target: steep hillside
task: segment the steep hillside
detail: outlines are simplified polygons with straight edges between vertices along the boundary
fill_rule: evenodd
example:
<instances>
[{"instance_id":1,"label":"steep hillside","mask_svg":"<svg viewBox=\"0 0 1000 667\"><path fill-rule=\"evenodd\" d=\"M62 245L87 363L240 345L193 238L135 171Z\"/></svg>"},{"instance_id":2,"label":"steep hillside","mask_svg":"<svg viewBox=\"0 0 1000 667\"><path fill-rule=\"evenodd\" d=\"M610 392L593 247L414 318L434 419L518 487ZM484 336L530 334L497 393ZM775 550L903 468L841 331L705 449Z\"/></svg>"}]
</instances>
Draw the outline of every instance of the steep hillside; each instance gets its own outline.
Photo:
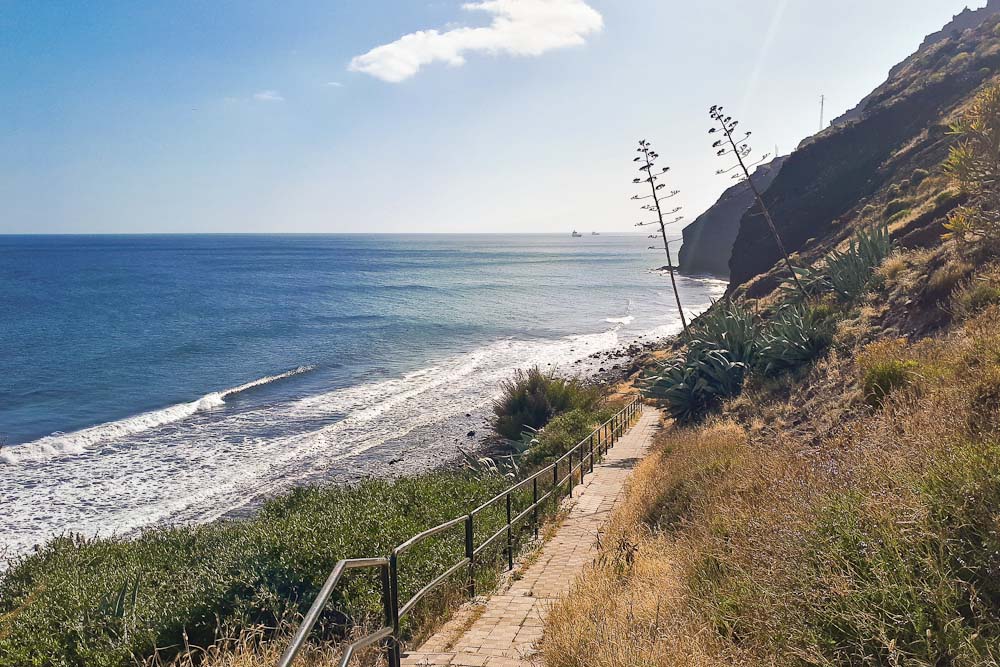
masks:
<instances>
[{"instance_id":1,"label":"steep hillside","mask_svg":"<svg viewBox=\"0 0 1000 667\"><path fill-rule=\"evenodd\" d=\"M949 118L1000 66L1000 35L996 29L996 16L1000 3L993 2L987 10L975 15L988 19L973 29L932 40L895 70L889 80L873 92L859 118L826 130L807 141L791 154L764 196L787 249L819 255L845 238L853 227L883 211L916 169L933 169L942 161L952 140L948 133ZM736 290L772 267L780 256L762 218L744 213L730 262L730 290ZM905 229L894 229L894 235L911 234L939 223L945 210L939 210ZM753 296L770 292L780 279L778 275L763 276L743 289Z\"/></svg>"},{"instance_id":2,"label":"steep hillside","mask_svg":"<svg viewBox=\"0 0 1000 667\"><path fill-rule=\"evenodd\" d=\"M731 251L737 235L741 218L753 202L753 194L746 184L738 184L726 190L716 203L683 229L683 243L679 255L680 271L685 274L707 274L720 277L728 277ZM785 158L779 157L766 164L759 166L751 177L760 191L766 190L777 175Z\"/></svg>"},{"instance_id":3,"label":"steep hillside","mask_svg":"<svg viewBox=\"0 0 1000 667\"><path fill-rule=\"evenodd\" d=\"M925 37L918 50L909 57L891 69L887 78L887 84L925 50L941 41L950 37L957 37L966 30L975 28L988 18L1000 12L1000 0L989 0L985 7L974 10L967 7L940 30ZM860 119L868 104L877 91L862 99L860 103L841 116L831 121L831 126L838 126L848 122Z\"/></svg>"},{"instance_id":4,"label":"steep hillside","mask_svg":"<svg viewBox=\"0 0 1000 667\"><path fill-rule=\"evenodd\" d=\"M542 649L546 667L823 666L1000 667L1000 190L1000 80L994 60L1000 49L1000 16L975 29L934 43L875 94L861 119L817 136L787 161L766 196L778 209L802 213L803 229L784 228L816 237L796 245L802 290L789 286L782 265L746 282L690 324L691 334L651 361L638 384L671 415L650 455L639 467L601 536L601 555L548 617ZM854 149L861 174L853 178L845 164ZM794 171L795 157L820 183ZM838 206L846 213L826 218Z\"/></svg>"}]
</instances>

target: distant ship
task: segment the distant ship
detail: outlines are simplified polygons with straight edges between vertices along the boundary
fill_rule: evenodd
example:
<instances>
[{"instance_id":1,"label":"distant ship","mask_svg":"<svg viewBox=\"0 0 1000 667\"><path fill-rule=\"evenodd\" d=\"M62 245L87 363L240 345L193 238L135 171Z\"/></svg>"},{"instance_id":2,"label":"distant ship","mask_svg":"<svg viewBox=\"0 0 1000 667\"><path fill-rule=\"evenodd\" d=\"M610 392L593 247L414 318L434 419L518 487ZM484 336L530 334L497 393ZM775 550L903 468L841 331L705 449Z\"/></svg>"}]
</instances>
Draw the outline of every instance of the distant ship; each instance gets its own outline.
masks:
<instances>
[{"instance_id":1,"label":"distant ship","mask_svg":"<svg viewBox=\"0 0 1000 667\"><path fill-rule=\"evenodd\" d=\"M598 232L595 231L590 233L592 234L590 235L594 236L601 235Z\"/></svg>"},{"instance_id":2,"label":"distant ship","mask_svg":"<svg viewBox=\"0 0 1000 667\"><path fill-rule=\"evenodd\" d=\"M577 238L581 238L583 235L574 230L572 233L572 237Z\"/></svg>"}]
</instances>

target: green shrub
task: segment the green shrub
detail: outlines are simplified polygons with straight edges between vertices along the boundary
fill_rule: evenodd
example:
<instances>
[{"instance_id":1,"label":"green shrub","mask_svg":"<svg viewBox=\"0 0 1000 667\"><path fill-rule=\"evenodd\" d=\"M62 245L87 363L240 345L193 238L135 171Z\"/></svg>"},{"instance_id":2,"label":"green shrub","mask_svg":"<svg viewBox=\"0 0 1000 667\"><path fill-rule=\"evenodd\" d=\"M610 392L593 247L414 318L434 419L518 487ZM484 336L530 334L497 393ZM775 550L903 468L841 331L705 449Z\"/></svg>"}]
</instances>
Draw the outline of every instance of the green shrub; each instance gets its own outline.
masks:
<instances>
[{"instance_id":1,"label":"green shrub","mask_svg":"<svg viewBox=\"0 0 1000 667\"><path fill-rule=\"evenodd\" d=\"M601 391L596 387L586 385L576 379L563 379L545 373L536 367L527 371L517 370L513 377L501 383L501 396L493 404L494 417L492 424L497 433L512 440L517 440L526 429L538 429L544 426L557 414L574 409L592 409L601 398Z\"/></svg>"},{"instance_id":2,"label":"green shrub","mask_svg":"<svg viewBox=\"0 0 1000 667\"><path fill-rule=\"evenodd\" d=\"M957 199L959 195L959 193L953 190L944 190L935 196L934 201L935 207L941 207Z\"/></svg>"},{"instance_id":3,"label":"green shrub","mask_svg":"<svg viewBox=\"0 0 1000 667\"><path fill-rule=\"evenodd\" d=\"M895 213L888 218L887 221L888 224L893 224L908 217L911 213L911 209L905 209Z\"/></svg>"},{"instance_id":4,"label":"green shrub","mask_svg":"<svg viewBox=\"0 0 1000 667\"><path fill-rule=\"evenodd\" d=\"M959 67L964 65L969 62L972 58L972 54L966 52L962 52L957 54L951 59L949 63L949 67Z\"/></svg>"},{"instance_id":5,"label":"green shrub","mask_svg":"<svg viewBox=\"0 0 1000 667\"><path fill-rule=\"evenodd\" d=\"M600 424L599 417L592 412L578 409L574 409L557 416L548 423L537 436L537 443L528 451L527 458L528 465L540 463L561 456L583 440Z\"/></svg>"},{"instance_id":6,"label":"green shrub","mask_svg":"<svg viewBox=\"0 0 1000 667\"><path fill-rule=\"evenodd\" d=\"M774 375L801 367L813 360L825 351L832 341L835 325L832 310L825 308L813 308L803 304L793 304L781 308L775 316L764 328L758 363L766 375Z\"/></svg>"},{"instance_id":7,"label":"green shrub","mask_svg":"<svg viewBox=\"0 0 1000 667\"><path fill-rule=\"evenodd\" d=\"M895 198L887 203L883 210L883 217L887 219L900 212L910 208L911 204L910 200L903 198Z\"/></svg>"},{"instance_id":8,"label":"green shrub","mask_svg":"<svg viewBox=\"0 0 1000 667\"><path fill-rule=\"evenodd\" d=\"M1000 287L986 282L978 282L961 293L959 297L961 308L967 313L974 313L980 311L990 305L1000 304Z\"/></svg>"},{"instance_id":9,"label":"green shrub","mask_svg":"<svg viewBox=\"0 0 1000 667\"><path fill-rule=\"evenodd\" d=\"M896 390L910 385L918 365L916 361L888 359L876 362L866 369L863 379L863 386L866 402L872 407L881 407L887 396Z\"/></svg>"}]
</instances>

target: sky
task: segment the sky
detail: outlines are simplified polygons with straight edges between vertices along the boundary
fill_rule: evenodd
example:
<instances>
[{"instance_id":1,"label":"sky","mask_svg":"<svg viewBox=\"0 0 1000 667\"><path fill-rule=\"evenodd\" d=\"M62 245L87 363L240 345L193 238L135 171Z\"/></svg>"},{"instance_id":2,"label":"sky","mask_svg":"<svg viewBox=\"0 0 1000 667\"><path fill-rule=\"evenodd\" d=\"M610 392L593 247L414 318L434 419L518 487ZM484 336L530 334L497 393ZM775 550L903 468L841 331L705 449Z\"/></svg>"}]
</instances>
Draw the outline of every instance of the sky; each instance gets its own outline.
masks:
<instances>
[{"instance_id":1,"label":"sky","mask_svg":"<svg viewBox=\"0 0 1000 667\"><path fill-rule=\"evenodd\" d=\"M284 0L59 1L0 0L0 233L393 232L627 232L642 218L631 199L636 142L649 139L671 169L668 183L689 222L727 187L708 134L708 107L721 103L755 135L757 153L787 151L819 128L820 96L825 95L827 120L850 108L885 79L888 70L967 5L982 7L986 0L718 0L713 3L673 0Z\"/></svg>"}]
</instances>

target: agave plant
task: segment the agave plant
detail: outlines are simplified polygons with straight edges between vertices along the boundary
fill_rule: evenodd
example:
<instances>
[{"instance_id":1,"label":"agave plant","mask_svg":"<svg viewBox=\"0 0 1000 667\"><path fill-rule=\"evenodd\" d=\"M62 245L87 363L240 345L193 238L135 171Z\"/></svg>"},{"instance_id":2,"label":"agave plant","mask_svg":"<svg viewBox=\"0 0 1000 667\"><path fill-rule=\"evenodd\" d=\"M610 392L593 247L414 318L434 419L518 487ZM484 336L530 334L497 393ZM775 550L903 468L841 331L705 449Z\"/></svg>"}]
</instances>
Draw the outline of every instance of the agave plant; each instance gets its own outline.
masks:
<instances>
[{"instance_id":1,"label":"agave plant","mask_svg":"<svg viewBox=\"0 0 1000 667\"><path fill-rule=\"evenodd\" d=\"M765 328L762 337L762 344L759 354L760 364L765 374L774 375L790 369L799 367L818 357L832 342L834 328L829 310L821 307L813 308L803 304L790 304L781 308Z\"/></svg>"},{"instance_id":2,"label":"agave plant","mask_svg":"<svg viewBox=\"0 0 1000 667\"><path fill-rule=\"evenodd\" d=\"M789 302L801 302L802 293L814 296L826 293L833 293L843 300L850 301L859 297L869 289L875 276L875 271L890 254L892 248L887 223L882 223L860 231L851 239L849 247L843 251L834 250L827 254L818 268L796 268L802 290L787 284L782 286L782 291L786 293Z\"/></svg>"},{"instance_id":3,"label":"agave plant","mask_svg":"<svg viewBox=\"0 0 1000 667\"><path fill-rule=\"evenodd\" d=\"M761 326L758 316L744 305L730 299L713 303L711 308L699 317L695 324L696 339L689 344L693 348L725 350L731 360L740 362L748 366L752 366L757 355L760 340Z\"/></svg>"},{"instance_id":4,"label":"agave plant","mask_svg":"<svg viewBox=\"0 0 1000 667\"><path fill-rule=\"evenodd\" d=\"M735 396L741 391L747 367L743 362L733 360L726 350L692 347L686 357L679 357L662 364L640 383L644 395L664 402L670 415L680 423L689 423L697 420L718 406L724 398Z\"/></svg>"},{"instance_id":5,"label":"agave plant","mask_svg":"<svg viewBox=\"0 0 1000 667\"><path fill-rule=\"evenodd\" d=\"M884 223L861 231L851 240L849 248L842 252L835 250L828 254L825 261L825 272L827 281L831 290L844 300L853 300L867 291L872 282L876 270L888 256L892 247L889 236L888 226Z\"/></svg>"}]
</instances>

